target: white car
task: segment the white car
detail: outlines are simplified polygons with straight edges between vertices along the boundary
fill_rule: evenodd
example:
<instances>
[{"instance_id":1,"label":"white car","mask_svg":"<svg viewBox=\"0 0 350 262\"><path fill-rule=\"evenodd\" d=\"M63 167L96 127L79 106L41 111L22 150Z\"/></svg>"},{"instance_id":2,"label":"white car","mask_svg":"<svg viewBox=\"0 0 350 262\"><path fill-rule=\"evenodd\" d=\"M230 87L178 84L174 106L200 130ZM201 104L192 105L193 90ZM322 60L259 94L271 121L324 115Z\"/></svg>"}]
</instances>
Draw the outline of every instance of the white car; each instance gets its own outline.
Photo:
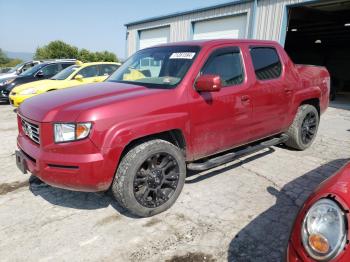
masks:
<instances>
[{"instance_id":1,"label":"white car","mask_svg":"<svg viewBox=\"0 0 350 262\"><path fill-rule=\"evenodd\" d=\"M24 62L22 63L17 65L13 68L7 72L5 73L1 73L0 76L0 80L7 78L13 77L16 76L30 68L36 65L41 63L43 61L38 61L34 60L36 61L32 61Z\"/></svg>"}]
</instances>

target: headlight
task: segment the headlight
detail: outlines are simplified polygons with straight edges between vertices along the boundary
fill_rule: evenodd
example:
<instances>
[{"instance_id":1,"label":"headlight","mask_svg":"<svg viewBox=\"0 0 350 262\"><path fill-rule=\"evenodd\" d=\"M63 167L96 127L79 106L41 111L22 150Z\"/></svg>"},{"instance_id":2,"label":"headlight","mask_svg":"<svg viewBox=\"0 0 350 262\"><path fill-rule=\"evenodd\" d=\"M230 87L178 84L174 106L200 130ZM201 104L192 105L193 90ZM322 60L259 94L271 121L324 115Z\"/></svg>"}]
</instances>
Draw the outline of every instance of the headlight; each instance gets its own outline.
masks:
<instances>
[{"instance_id":1,"label":"headlight","mask_svg":"<svg viewBox=\"0 0 350 262\"><path fill-rule=\"evenodd\" d=\"M314 259L318 261L328 261L338 255L344 248L346 241L346 236L347 234L345 225L346 221L345 215L337 203L329 199L321 199L312 206L307 213L303 221L302 232L301 231L303 245L309 255Z\"/></svg>"},{"instance_id":2,"label":"headlight","mask_svg":"<svg viewBox=\"0 0 350 262\"><path fill-rule=\"evenodd\" d=\"M89 134L92 126L92 123L88 122L89 123L66 123L54 124L54 133L55 141L56 143L72 141L79 140L86 138Z\"/></svg>"},{"instance_id":3,"label":"headlight","mask_svg":"<svg viewBox=\"0 0 350 262\"><path fill-rule=\"evenodd\" d=\"M0 86L4 86L9 84L13 82L15 79L10 79L0 82Z\"/></svg>"},{"instance_id":4,"label":"headlight","mask_svg":"<svg viewBox=\"0 0 350 262\"><path fill-rule=\"evenodd\" d=\"M23 90L18 93L21 95L25 95L36 94L37 92L38 91L34 88L29 88L24 90Z\"/></svg>"}]
</instances>

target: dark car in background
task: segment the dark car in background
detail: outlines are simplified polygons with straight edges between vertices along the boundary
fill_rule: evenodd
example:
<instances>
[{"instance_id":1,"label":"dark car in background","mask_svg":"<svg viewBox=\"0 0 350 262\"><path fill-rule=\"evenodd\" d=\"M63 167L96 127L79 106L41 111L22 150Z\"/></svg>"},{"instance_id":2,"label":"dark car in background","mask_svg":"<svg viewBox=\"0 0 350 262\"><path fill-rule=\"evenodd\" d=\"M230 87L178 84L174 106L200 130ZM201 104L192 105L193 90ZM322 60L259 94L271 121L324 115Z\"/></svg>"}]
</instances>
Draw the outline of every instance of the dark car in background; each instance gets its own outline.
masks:
<instances>
[{"instance_id":1,"label":"dark car in background","mask_svg":"<svg viewBox=\"0 0 350 262\"><path fill-rule=\"evenodd\" d=\"M55 75L62 70L72 65L76 64L76 60L55 60L53 61L45 61L41 63L36 65L20 74L19 75L0 80L0 102L9 102L9 94L13 88L19 85L26 83L50 78Z\"/></svg>"},{"instance_id":2,"label":"dark car in background","mask_svg":"<svg viewBox=\"0 0 350 262\"><path fill-rule=\"evenodd\" d=\"M0 74L0 81L6 78L13 77L14 77L20 74L34 66L43 62L44 61L36 60L33 60L25 62L19 64L12 68L8 68L8 70L7 71L3 71L3 68Z\"/></svg>"}]
</instances>

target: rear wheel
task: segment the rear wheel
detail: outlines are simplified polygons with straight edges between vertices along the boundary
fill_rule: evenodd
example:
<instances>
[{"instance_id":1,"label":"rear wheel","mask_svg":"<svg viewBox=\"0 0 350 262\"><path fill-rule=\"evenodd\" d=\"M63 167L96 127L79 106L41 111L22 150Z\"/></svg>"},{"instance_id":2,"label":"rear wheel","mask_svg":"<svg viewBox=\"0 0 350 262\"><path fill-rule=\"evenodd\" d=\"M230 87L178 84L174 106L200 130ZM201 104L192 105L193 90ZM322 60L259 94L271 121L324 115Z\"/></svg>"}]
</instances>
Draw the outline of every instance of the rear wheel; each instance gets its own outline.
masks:
<instances>
[{"instance_id":1,"label":"rear wheel","mask_svg":"<svg viewBox=\"0 0 350 262\"><path fill-rule=\"evenodd\" d=\"M134 214L141 217L146 217L154 215L164 211L172 206L178 197L183 187L186 175L186 167L183 154L179 148L166 141L157 139L145 142L132 148L122 159L119 165L112 187L112 191L114 196L121 205L129 211Z\"/></svg>"},{"instance_id":2,"label":"rear wheel","mask_svg":"<svg viewBox=\"0 0 350 262\"><path fill-rule=\"evenodd\" d=\"M307 104L299 107L299 108L292 125L288 129L287 133L289 137L288 141L285 144L288 146L298 150L304 150L309 147L310 147L314 140L316 136L318 128L319 122L319 114L316 108L311 105Z\"/></svg>"}]
</instances>

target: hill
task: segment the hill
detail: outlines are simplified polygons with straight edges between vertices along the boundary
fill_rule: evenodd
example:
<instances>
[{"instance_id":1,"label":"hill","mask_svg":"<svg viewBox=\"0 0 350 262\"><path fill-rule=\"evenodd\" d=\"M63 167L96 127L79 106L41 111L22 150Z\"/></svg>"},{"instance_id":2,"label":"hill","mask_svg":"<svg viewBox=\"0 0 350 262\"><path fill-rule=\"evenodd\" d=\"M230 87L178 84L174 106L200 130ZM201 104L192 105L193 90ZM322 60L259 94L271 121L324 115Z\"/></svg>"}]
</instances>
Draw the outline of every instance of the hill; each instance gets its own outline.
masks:
<instances>
[{"instance_id":1,"label":"hill","mask_svg":"<svg viewBox=\"0 0 350 262\"><path fill-rule=\"evenodd\" d=\"M4 51L5 54L10 58L16 58L20 59L24 61L32 60L34 55L33 53L25 52L16 52L8 51Z\"/></svg>"}]
</instances>

